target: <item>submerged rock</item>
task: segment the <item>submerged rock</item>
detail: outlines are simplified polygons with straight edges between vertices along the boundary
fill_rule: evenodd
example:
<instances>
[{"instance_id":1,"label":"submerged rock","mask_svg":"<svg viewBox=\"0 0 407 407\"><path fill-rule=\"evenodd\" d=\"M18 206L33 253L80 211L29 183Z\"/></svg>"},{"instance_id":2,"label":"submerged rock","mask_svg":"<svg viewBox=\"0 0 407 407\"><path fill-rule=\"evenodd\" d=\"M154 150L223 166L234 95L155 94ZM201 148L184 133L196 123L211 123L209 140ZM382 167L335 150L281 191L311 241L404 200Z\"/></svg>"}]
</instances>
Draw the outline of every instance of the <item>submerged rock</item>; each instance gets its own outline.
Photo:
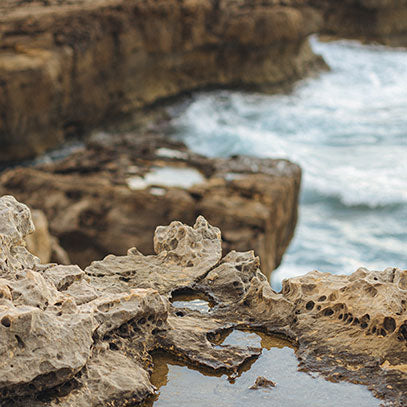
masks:
<instances>
[{"instance_id":1,"label":"submerged rock","mask_svg":"<svg viewBox=\"0 0 407 407\"><path fill-rule=\"evenodd\" d=\"M246 360L257 357L262 349L218 344L210 339L233 328L260 330L266 333L283 335L298 346L297 354L304 369L319 372L331 380L345 380L368 385L375 395L382 398L391 405L401 407L407 404L407 342L406 291L407 271L388 269L380 272L360 269L348 277L316 272L284 281L282 293L274 293L259 268L258 259L250 252L242 253L232 252L222 259L220 255L220 232L200 217L193 228L176 222L164 228L158 228L155 237L156 255L144 256L134 248L124 257L109 256L101 262L96 262L83 271L76 266L43 265L24 248L24 237L33 230L29 209L11 197L0 197L0 406L93 406L108 405L123 406L140 402L155 392L149 378L153 367L150 352L162 349L188 364L234 375ZM210 298L216 305L208 312L202 313L196 310L174 308L168 300L184 290ZM257 385L272 383L259 377Z\"/></svg>"},{"instance_id":2,"label":"submerged rock","mask_svg":"<svg viewBox=\"0 0 407 407\"><path fill-rule=\"evenodd\" d=\"M250 389L255 390L262 388L272 388L276 386L276 383L262 376L258 376L254 384L250 387Z\"/></svg>"},{"instance_id":3,"label":"submerged rock","mask_svg":"<svg viewBox=\"0 0 407 407\"><path fill-rule=\"evenodd\" d=\"M0 192L12 194L32 207L44 211L49 221L50 232L59 239L60 244L68 253L73 262L85 267L93 260L101 259L108 254L123 255L129 247L136 246L144 253L149 254L155 252L150 237L158 224L167 224L175 219L191 225L200 213L211 223L221 228L223 235L222 248L227 252L233 249L243 251L253 249L260 255L264 272L268 274L277 267L292 237L296 224L301 171L297 165L285 160L260 159L252 157L236 157L229 159L210 159L190 152L182 143L174 142L153 134L141 135L130 134L110 136L100 133L91 139L86 150L73 154L64 161L35 168L24 168L8 171L0 176ZM174 233L172 245L178 245L178 238ZM161 243L157 239L154 245L159 247ZM191 172L200 176L190 178ZM149 177L154 172L160 176Z\"/></svg>"}]
</instances>

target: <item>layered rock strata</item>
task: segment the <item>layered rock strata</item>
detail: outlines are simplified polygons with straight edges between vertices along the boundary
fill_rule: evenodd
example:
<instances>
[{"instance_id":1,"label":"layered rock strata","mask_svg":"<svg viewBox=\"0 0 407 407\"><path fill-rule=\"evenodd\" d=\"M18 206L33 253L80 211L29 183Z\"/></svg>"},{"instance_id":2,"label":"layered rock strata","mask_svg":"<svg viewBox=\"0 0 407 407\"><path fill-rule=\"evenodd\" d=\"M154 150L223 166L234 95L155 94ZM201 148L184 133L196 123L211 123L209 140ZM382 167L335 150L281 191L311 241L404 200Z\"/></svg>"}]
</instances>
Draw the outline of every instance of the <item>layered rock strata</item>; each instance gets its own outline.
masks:
<instances>
[{"instance_id":1,"label":"layered rock strata","mask_svg":"<svg viewBox=\"0 0 407 407\"><path fill-rule=\"evenodd\" d=\"M295 230L301 174L300 167L285 160L260 159L249 157L237 157L230 159L209 159L190 152L184 145L153 134L141 135L128 134L111 136L100 134L92 138L86 149L71 156L64 161L36 168L23 168L9 171L0 176L0 191L14 195L34 208L43 210L49 220L51 233L58 238L61 245L68 253L72 261L84 267L93 260L100 259L110 253L125 254L128 247L137 246L143 253L154 253L150 237L158 224L167 224L175 219L192 224L198 215L203 215L211 222L223 230L223 249L227 252L232 249L243 250L254 249L261 258L264 272L269 273L278 266Z\"/></svg>"},{"instance_id":2,"label":"layered rock strata","mask_svg":"<svg viewBox=\"0 0 407 407\"><path fill-rule=\"evenodd\" d=\"M25 249L23 238L34 229L28 208L11 197L2 197L0 201L0 361L0 405L5 406L61 407L68 406L85 407L105 405L124 406L136 404L155 392L148 377L153 368L150 352L161 349L188 363L216 371L223 371L233 375L246 360L257 357L262 349L213 344L209 338L233 328L260 330L266 333L284 335L298 346L297 354L304 368L321 373L332 380L347 380L367 385L376 396L384 398L388 405L401 407L407 404L407 313L406 309L407 285L407 271L389 269L379 272L360 269L350 276L337 276L316 272L284 281L282 293L274 292L259 268L259 259L251 252L232 252L222 258L220 232L200 216L192 228L175 221L166 227L158 227L154 237L155 255L145 256L133 247L126 256L110 256L94 263L84 271L75 266L43 265ZM168 300L184 290L207 296L216 304L209 312L174 308Z\"/></svg>"},{"instance_id":3,"label":"layered rock strata","mask_svg":"<svg viewBox=\"0 0 407 407\"><path fill-rule=\"evenodd\" d=\"M183 0L76 0L63 2L55 0L14 2L6 0L0 7L0 162L21 159L35 155L60 143L68 134L78 134L158 101L193 89L211 86L265 87L274 88L290 83L323 65L322 59L311 52L306 36L315 31L318 17L306 4L291 6L289 2L270 2L262 3L252 0L240 3L230 0Z\"/></svg>"}]
</instances>

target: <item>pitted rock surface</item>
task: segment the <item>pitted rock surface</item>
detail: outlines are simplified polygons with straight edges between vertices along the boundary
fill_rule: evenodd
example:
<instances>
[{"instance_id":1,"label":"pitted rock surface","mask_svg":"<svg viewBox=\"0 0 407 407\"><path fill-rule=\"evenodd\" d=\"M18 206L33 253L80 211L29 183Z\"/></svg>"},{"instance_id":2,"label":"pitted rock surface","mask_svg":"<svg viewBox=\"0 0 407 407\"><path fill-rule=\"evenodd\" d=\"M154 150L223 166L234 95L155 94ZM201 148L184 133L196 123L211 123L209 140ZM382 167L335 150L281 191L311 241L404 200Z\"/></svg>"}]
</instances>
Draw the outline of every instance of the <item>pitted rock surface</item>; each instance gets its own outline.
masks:
<instances>
[{"instance_id":1,"label":"pitted rock surface","mask_svg":"<svg viewBox=\"0 0 407 407\"><path fill-rule=\"evenodd\" d=\"M0 193L13 194L18 199L44 212L49 222L50 233L58 239L61 246L67 251L72 262L84 268L95 260L100 260L109 254L125 255L128 248L135 246L144 254L158 253L161 248L159 229L153 245L151 237L157 225L166 225L175 220L188 224L193 224L198 215L203 215L209 222L222 230L222 248L225 252L254 250L261 257L262 271L268 275L278 266L294 232L297 220L298 201L301 178L301 170L297 165L286 160L263 159L239 156L228 159L210 159L192 152L182 143L170 140L153 132L143 133L130 133L121 134L96 133L89 141L87 147L62 161L33 168L20 168L8 171L0 176ZM200 183L188 186L165 185L165 176L149 185L145 180L157 169L184 170L196 171L202 178ZM185 245L174 249L181 236L175 236L164 250L171 249L171 256L176 257L179 251L188 250L188 240L183 240ZM133 190L128 182L134 178L147 184ZM176 174L175 178L183 180L189 176ZM177 228L178 234L190 229ZM200 256L200 268L202 261L208 261ZM142 264L144 257L137 257ZM207 258L215 255L214 250Z\"/></svg>"},{"instance_id":2,"label":"pitted rock surface","mask_svg":"<svg viewBox=\"0 0 407 407\"><path fill-rule=\"evenodd\" d=\"M389 406L401 407L407 404L406 270L390 269L379 271L358 270L350 276L332 275L315 271L303 276L284 281L282 293L274 292L259 267L259 259L251 252L231 252L221 259L219 230L209 225L201 216L192 228L177 222L156 229L155 243L157 255L144 256L133 247L127 256L108 256L105 260L96 262L83 271L76 266L42 265L24 247L24 233L33 231L28 208L8 196L0 200L0 212L6 218L1 230L1 251L3 258L0 283L0 406L69 407L126 406L139 403L155 392L149 376L153 369L151 353L158 350L167 352L188 364L227 373L234 377L244 362L259 355L262 349L218 344L215 337L236 328L283 335L294 343L303 369L318 372L332 380L346 380L366 385ZM170 301L183 291L209 298L216 305L208 312L173 307ZM8 263L8 257L15 253L19 252L19 262Z\"/></svg>"}]
</instances>

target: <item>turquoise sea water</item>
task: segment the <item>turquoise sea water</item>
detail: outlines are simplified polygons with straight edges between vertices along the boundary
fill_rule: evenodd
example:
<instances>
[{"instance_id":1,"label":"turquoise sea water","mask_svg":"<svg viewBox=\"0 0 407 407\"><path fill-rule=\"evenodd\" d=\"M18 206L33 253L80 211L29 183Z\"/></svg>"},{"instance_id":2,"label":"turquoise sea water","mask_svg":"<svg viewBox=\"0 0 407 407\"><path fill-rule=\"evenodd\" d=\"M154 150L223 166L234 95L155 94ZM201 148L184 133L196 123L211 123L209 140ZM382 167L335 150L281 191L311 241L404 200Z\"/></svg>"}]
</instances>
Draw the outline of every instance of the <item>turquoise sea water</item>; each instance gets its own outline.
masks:
<instances>
[{"instance_id":1,"label":"turquoise sea water","mask_svg":"<svg viewBox=\"0 0 407 407\"><path fill-rule=\"evenodd\" d=\"M295 237L281 265L272 275L272 285L278 289L282 279L317 269L323 271L348 274L363 266L373 269L392 267L407 268L407 50L372 46L363 46L355 42L343 41L324 43L312 38L312 45L315 51L323 55L332 70L299 83L292 93L272 96L263 94L222 91L195 94L190 101L174 108L171 113L175 115L171 128L171 134L185 141L192 150L211 156L225 156L242 153L265 157L283 157L299 163L303 169L303 181L300 210L300 218Z\"/></svg>"}]
</instances>

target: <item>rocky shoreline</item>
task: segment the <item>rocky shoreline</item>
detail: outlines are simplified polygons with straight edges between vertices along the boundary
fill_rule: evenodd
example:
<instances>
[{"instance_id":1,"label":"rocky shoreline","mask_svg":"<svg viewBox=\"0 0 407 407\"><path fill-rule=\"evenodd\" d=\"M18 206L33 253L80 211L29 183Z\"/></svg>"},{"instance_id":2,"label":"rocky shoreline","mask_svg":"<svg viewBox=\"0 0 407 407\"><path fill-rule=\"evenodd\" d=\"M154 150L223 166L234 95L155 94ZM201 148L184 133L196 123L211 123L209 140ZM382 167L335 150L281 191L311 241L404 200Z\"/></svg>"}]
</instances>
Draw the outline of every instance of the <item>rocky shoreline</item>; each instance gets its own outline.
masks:
<instances>
[{"instance_id":1,"label":"rocky shoreline","mask_svg":"<svg viewBox=\"0 0 407 407\"><path fill-rule=\"evenodd\" d=\"M97 133L89 141L86 147L61 161L32 168L20 168L7 171L0 175L0 194L11 194L30 205L32 209L42 210L49 222L51 234L57 238L73 263L86 267L91 261L100 259L109 254L124 255L128 247L137 246L143 253L150 254L154 252L150 237L158 224L168 224L174 219L191 225L199 214L203 216L223 230L223 249L226 253L233 249L242 251L255 250L261 259L263 271L268 275L280 264L283 255L293 235L296 226L301 173L298 166L286 160L263 159L239 156L228 159L212 159L190 152L184 144L170 140L153 131L146 134L113 134Z\"/></svg>"},{"instance_id":2,"label":"rocky shoreline","mask_svg":"<svg viewBox=\"0 0 407 407\"><path fill-rule=\"evenodd\" d=\"M2 45L0 52L0 161L19 160L34 156L59 144L72 134L79 135L163 99L191 90L213 86L222 87L280 88L324 66L323 60L311 51L306 37L316 30L314 14L309 7L284 5L278 3L260 4L253 0L241 4L230 0L217 1L133 0L78 0L69 2L49 1L23 2L13 6L14 2L8 2L0 8L0 38Z\"/></svg>"},{"instance_id":3,"label":"rocky shoreline","mask_svg":"<svg viewBox=\"0 0 407 407\"><path fill-rule=\"evenodd\" d=\"M81 137L93 129L117 121L158 102L193 90L211 87L231 87L278 91L311 73L327 68L325 62L310 49L308 38L311 33L402 46L407 45L407 8L405 0L356 0L341 2L329 0L279 1L185 0L125 0L16 1L6 0L0 6L0 140L1 144L0 163L28 159L58 145L71 136Z\"/></svg>"},{"instance_id":4,"label":"rocky shoreline","mask_svg":"<svg viewBox=\"0 0 407 407\"><path fill-rule=\"evenodd\" d=\"M0 294L0 333L1 341L0 388L1 406L29 405L34 407L111 405L117 407L140 403L155 391L149 380L153 367L150 352L160 349L198 367L233 373L247 360L259 356L261 349L226 345L214 346L209 338L226 330L241 328L282 335L298 346L297 355L305 369L317 372L334 381L345 380L365 385L388 405L400 407L407 403L406 345L407 327L405 299L407 272L396 269L387 269L381 272L360 269L348 277L316 272L284 281L281 294L274 292L259 268L259 259L251 252L231 252L222 258L220 230L209 225L203 217L198 218L192 228L179 222L157 228L154 237L154 255L144 256L135 248L129 250L126 256L109 256L93 263L83 271L78 266L43 265L25 249L24 239L33 229L30 213L27 207L9 196L0 198ZM185 290L204 296L216 304L208 313L173 307L170 301L174 295Z\"/></svg>"}]
</instances>

